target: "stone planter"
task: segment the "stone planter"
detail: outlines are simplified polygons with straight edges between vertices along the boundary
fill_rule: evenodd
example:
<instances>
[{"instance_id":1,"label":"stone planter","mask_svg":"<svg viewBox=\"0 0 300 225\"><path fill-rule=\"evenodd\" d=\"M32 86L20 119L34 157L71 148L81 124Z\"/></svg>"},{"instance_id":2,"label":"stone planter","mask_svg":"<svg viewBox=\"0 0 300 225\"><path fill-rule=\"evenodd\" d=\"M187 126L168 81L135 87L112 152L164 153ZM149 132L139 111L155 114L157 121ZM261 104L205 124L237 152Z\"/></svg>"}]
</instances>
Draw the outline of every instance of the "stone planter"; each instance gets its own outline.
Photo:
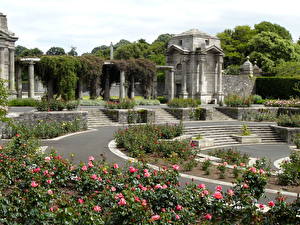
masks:
<instances>
[{"instance_id":1,"label":"stone planter","mask_svg":"<svg viewBox=\"0 0 300 225\"><path fill-rule=\"evenodd\" d=\"M260 137L259 138L256 134L253 134L245 136L239 135L230 135L239 142L242 143L261 143L262 141Z\"/></svg>"},{"instance_id":2,"label":"stone planter","mask_svg":"<svg viewBox=\"0 0 300 225\"><path fill-rule=\"evenodd\" d=\"M192 139L191 141L193 145L199 148L211 147L214 146L214 142L213 139L207 138L204 138L200 139Z\"/></svg>"}]
</instances>

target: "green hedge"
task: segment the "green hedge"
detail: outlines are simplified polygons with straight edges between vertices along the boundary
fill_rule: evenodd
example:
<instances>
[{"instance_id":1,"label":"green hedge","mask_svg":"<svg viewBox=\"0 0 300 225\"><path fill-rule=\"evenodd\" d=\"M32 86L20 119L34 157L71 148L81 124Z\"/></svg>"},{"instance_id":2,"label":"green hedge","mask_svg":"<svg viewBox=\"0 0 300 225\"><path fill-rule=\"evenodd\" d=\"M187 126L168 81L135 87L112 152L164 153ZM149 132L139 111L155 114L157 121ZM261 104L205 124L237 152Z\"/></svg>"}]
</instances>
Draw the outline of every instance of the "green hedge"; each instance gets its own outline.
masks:
<instances>
[{"instance_id":1,"label":"green hedge","mask_svg":"<svg viewBox=\"0 0 300 225\"><path fill-rule=\"evenodd\" d=\"M300 93L294 90L295 84L300 81L300 76L298 77L258 77L256 80L256 93L264 98L273 98L278 99L276 98L283 99L289 99L291 96L296 97L300 97Z\"/></svg>"}]
</instances>

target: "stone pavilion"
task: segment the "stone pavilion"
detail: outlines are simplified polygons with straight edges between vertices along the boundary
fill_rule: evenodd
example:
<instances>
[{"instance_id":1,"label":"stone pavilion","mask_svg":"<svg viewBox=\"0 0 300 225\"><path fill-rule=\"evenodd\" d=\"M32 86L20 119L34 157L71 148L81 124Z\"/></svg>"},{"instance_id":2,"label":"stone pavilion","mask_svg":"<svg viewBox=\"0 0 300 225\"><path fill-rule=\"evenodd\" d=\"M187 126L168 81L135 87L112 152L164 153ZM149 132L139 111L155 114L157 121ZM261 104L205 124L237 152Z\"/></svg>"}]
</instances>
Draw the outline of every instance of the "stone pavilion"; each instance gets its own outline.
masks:
<instances>
[{"instance_id":1,"label":"stone pavilion","mask_svg":"<svg viewBox=\"0 0 300 225\"><path fill-rule=\"evenodd\" d=\"M224 93L223 95L222 80L222 70L224 53L221 47L220 40L216 37L207 34L196 29L192 29L177 35L176 35L169 41L167 53L167 65L174 69L169 70L168 76L166 76L165 86L166 94L169 100L175 97L188 98L201 99L202 103L217 103L223 101Z\"/></svg>"}]
</instances>

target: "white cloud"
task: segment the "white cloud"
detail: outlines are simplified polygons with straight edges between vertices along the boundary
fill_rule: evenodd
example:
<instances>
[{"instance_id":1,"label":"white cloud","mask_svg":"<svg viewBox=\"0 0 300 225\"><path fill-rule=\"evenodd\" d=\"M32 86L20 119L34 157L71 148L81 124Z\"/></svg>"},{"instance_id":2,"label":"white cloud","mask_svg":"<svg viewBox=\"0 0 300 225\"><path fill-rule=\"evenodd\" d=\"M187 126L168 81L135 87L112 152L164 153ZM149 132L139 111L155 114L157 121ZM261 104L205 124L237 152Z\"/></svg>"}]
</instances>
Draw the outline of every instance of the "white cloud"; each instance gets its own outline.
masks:
<instances>
[{"instance_id":1,"label":"white cloud","mask_svg":"<svg viewBox=\"0 0 300 225\"><path fill-rule=\"evenodd\" d=\"M300 16L298 12L299 4L296 0L288 0L284 2L276 0L254 0L250 1L228 0L224 1L220 0L112 0L25 0L1 0L1 11L8 16L9 27L19 38L18 44L30 47L39 47L45 51L52 46L61 46L67 50L72 46L76 46L80 53L91 51L93 47L124 39L132 41L143 38L150 42L154 40L160 33L179 33L192 28L198 28L208 33L214 34L222 31L226 28L232 28L237 25L252 25L264 20L277 23L287 28L292 34L295 40L300 34Z\"/></svg>"}]
</instances>

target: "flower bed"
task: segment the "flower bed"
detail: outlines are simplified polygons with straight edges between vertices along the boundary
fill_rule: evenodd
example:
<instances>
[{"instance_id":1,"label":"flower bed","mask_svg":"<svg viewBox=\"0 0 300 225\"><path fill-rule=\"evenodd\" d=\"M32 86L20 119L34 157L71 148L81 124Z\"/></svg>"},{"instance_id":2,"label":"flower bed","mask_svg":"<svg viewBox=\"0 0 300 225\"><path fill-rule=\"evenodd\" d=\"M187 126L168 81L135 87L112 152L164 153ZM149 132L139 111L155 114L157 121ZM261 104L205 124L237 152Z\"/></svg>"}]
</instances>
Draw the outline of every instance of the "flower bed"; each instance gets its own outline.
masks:
<instances>
[{"instance_id":1,"label":"flower bed","mask_svg":"<svg viewBox=\"0 0 300 225\"><path fill-rule=\"evenodd\" d=\"M300 100L298 99L283 100L279 100L280 99L276 100L269 100L265 101L264 105L268 107L300 107Z\"/></svg>"},{"instance_id":2,"label":"flower bed","mask_svg":"<svg viewBox=\"0 0 300 225\"><path fill-rule=\"evenodd\" d=\"M133 100L127 99L123 99L125 100L117 101L110 101L106 102L105 107L105 108L110 109L132 109L136 106L136 102Z\"/></svg>"},{"instance_id":3,"label":"flower bed","mask_svg":"<svg viewBox=\"0 0 300 225\"><path fill-rule=\"evenodd\" d=\"M198 99L199 100L189 98L185 99L181 98L175 98L173 99L169 102L166 104L171 108L185 108L196 107L200 105L201 103L202 102Z\"/></svg>"},{"instance_id":4,"label":"flower bed","mask_svg":"<svg viewBox=\"0 0 300 225\"><path fill-rule=\"evenodd\" d=\"M67 102L56 100L51 100L49 101L37 101L36 104L36 109L39 111L63 111L64 109L71 110L75 110L78 108L79 102L77 101L71 101Z\"/></svg>"},{"instance_id":5,"label":"flower bed","mask_svg":"<svg viewBox=\"0 0 300 225\"><path fill-rule=\"evenodd\" d=\"M21 136L17 136L7 146L0 150L0 222L4 224L179 224L252 224L254 220L259 224L297 224L300 209L299 200L291 203L286 203L283 197L279 196L276 201L270 201L267 205L271 208L267 212L263 210L268 206L262 204L254 205L263 192L266 182L265 174L254 168L250 168L244 173L239 182L233 188L226 191L220 186L210 191L202 184L197 185L192 183L180 188L178 181L178 166L174 164L172 169L164 169L159 171L148 168L141 164L132 164L122 169L116 164L111 165L96 160L91 155L88 162L74 165L54 152L48 155L37 153L37 145L35 139L26 139Z\"/></svg>"}]
</instances>

